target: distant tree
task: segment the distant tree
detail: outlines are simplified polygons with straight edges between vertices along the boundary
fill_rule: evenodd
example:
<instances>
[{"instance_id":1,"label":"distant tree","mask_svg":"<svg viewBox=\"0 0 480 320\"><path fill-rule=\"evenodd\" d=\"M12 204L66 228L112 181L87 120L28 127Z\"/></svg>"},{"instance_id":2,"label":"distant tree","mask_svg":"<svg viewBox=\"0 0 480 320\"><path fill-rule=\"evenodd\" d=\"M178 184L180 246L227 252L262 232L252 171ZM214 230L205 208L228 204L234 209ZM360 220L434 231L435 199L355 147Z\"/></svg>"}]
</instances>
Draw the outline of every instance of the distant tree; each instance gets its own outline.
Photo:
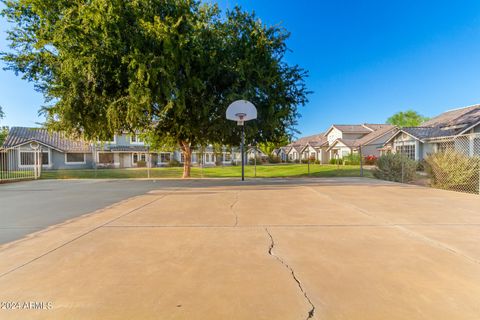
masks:
<instances>
[{"instance_id":1,"label":"distant tree","mask_svg":"<svg viewBox=\"0 0 480 320\"><path fill-rule=\"evenodd\" d=\"M292 132L298 115L297 106L306 103L305 71L297 66L288 65L283 59L287 50L285 42L289 35L281 26L265 26L254 14L246 13L238 7L222 16L217 5L195 0L110 0L71 0L67 1L1 0L5 5L2 15L15 27L7 32L11 51L2 56L9 69L22 74L23 78L34 82L49 104L43 110L48 128L82 136L90 140L110 140L115 133L141 131L154 147L179 145L184 155L184 177L189 177L192 150L195 146L216 143L227 145L239 145L239 129L235 123L225 120L225 110L230 103L239 98L253 101L258 110L258 119L248 123L246 130L247 138L257 141L276 141Z\"/></svg>"},{"instance_id":2,"label":"distant tree","mask_svg":"<svg viewBox=\"0 0 480 320\"><path fill-rule=\"evenodd\" d=\"M1 127L0 128L0 147L2 146L5 140L8 135L9 131L9 128L7 126L3 126Z\"/></svg>"},{"instance_id":3,"label":"distant tree","mask_svg":"<svg viewBox=\"0 0 480 320\"><path fill-rule=\"evenodd\" d=\"M395 125L399 127L412 127L419 126L424 122L430 119L421 115L417 112L413 110L408 110L403 112L399 112L388 118L386 122L390 124Z\"/></svg>"},{"instance_id":4,"label":"distant tree","mask_svg":"<svg viewBox=\"0 0 480 320\"><path fill-rule=\"evenodd\" d=\"M2 146L8 134L8 127L4 126L2 127L0 127L0 147ZM5 114L3 111L2 106L0 106L0 120L4 119L5 115Z\"/></svg>"}]
</instances>

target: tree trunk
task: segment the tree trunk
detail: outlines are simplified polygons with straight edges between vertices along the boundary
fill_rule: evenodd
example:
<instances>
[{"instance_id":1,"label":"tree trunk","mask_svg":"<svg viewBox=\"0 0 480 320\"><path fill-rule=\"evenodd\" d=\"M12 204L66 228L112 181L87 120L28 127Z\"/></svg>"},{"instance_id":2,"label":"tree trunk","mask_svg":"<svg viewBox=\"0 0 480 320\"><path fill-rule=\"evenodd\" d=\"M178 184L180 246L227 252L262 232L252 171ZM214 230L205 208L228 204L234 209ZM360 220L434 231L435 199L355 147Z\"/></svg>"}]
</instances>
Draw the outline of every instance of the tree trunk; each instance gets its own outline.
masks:
<instances>
[{"instance_id":1,"label":"tree trunk","mask_svg":"<svg viewBox=\"0 0 480 320\"><path fill-rule=\"evenodd\" d=\"M185 141L180 142L182 152L184 156L183 178L190 178L191 176L191 163L192 151L191 147L189 143Z\"/></svg>"}]
</instances>

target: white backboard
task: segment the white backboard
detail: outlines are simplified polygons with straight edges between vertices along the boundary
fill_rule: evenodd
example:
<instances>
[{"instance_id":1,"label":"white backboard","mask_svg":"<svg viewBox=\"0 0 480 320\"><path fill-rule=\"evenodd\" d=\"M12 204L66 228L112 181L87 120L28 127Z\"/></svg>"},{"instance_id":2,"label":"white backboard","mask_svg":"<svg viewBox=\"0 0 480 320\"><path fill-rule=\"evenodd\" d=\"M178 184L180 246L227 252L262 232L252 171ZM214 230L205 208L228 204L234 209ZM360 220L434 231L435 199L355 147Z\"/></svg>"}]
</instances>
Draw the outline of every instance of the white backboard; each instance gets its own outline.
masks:
<instances>
[{"instance_id":1,"label":"white backboard","mask_svg":"<svg viewBox=\"0 0 480 320\"><path fill-rule=\"evenodd\" d=\"M226 112L226 118L233 121L242 122L252 120L257 118L257 111L255 106L251 102L244 100L237 100L229 105Z\"/></svg>"}]
</instances>

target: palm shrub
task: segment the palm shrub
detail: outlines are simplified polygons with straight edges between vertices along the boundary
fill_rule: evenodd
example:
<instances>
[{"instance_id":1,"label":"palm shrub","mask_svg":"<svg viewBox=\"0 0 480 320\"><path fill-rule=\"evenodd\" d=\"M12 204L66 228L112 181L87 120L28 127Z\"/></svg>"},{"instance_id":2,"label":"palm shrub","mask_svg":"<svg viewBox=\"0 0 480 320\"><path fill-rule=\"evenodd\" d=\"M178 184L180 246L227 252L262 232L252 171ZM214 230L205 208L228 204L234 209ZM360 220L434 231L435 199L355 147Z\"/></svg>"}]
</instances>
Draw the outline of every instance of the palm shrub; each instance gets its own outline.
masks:
<instances>
[{"instance_id":1,"label":"palm shrub","mask_svg":"<svg viewBox=\"0 0 480 320\"><path fill-rule=\"evenodd\" d=\"M404 155L399 153L394 154L390 153L390 154L383 155L378 158L376 164L377 166L373 172L374 177L384 180L400 182L409 182L414 180L416 173L417 162Z\"/></svg>"},{"instance_id":2,"label":"palm shrub","mask_svg":"<svg viewBox=\"0 0 480 320\"><path fill-rule=\"evenodd\" d=\"M449 151L431 154L425 158L425 168L431 178L431 186L442 189L472 192L478 192L479 182L480 158L478 157L474 158L453 150L447 150Z\"/></svg>"}]
</instances>

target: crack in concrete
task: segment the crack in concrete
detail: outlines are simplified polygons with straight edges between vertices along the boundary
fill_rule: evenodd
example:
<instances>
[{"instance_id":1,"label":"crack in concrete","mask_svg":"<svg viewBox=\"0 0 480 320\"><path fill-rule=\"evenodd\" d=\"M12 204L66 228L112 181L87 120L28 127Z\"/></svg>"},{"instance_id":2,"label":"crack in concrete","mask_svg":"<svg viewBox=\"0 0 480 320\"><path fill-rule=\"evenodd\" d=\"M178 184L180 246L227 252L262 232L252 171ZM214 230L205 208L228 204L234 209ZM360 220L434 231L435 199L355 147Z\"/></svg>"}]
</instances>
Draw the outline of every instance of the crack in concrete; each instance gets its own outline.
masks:
<instances>
[{"instance_id":1,"label":"crack in concrete","mask_svg":"<svg viewBox=\"0 0 480 320\"><path fill-rule=\"evenodd\" d=\"M238 226L238 216L235 211L234 208L234 206L238 203L239 199L239 192L236 192L235 196L235 200L234 201L230 206L230 210L235 217L235 222L233 226L236 227Z\"/></svg>"},{"instance_id":2,"label":"crack in concrete","mask_svg":"<svg viewBox=\"0 0 480 320\"><path fill-rule=\"evenodd\" d=\"M276 259L284 266L289 270L294 280L308 303L311 307L312 308L308 311L307 320L313 318L315 311L315 306L312 302L307 293L304 289L302 284L296 275L295 272L291 266L286 263L283 259L273 253L273 249L275 246L275 242L272 235L271 234L268 229L269 228L265 228L265 230L268 235L270 239L271 243L269 247L268 253Z\"/></svg>"}]
</instances>

